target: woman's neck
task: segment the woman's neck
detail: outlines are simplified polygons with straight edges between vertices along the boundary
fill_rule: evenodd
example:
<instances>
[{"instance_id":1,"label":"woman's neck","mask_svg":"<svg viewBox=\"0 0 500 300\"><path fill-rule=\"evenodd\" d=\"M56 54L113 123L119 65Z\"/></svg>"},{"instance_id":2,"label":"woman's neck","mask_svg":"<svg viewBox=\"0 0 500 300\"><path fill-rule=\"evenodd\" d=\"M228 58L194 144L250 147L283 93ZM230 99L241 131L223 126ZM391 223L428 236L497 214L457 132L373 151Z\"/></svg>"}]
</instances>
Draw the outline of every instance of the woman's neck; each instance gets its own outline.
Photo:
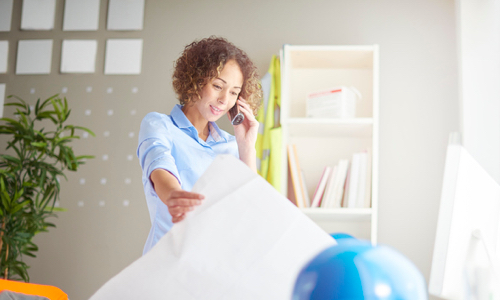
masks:
<instances>
[{"instance_id":1,"label":"woman's neck","mask_svg":"<svg viewBox=\"0 0 500 300\"><path fill-rule=\"evenodd\" d=\"M187 104L183 106L182 110L188 119L193 125L196 129L198 133L199 138L205 141L207 140L209 133L209 129L208 122L198 111L193 105L192 105Z\"/></svg>"}]
</instances>

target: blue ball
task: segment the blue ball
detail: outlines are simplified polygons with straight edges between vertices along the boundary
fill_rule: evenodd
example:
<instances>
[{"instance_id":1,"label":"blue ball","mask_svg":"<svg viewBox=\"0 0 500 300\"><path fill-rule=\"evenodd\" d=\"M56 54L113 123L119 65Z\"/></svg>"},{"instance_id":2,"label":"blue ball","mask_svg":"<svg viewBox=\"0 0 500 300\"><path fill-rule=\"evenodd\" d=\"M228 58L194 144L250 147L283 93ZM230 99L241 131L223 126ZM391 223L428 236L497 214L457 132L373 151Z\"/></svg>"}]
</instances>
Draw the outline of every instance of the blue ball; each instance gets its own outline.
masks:
<instances>
[{"instance_id":1,"label":"blue ball","mask_svg":"<svg viewBox=\"0 0 500 300\"><path fill-rule=\"evenodd\" d=\"M339 244L326 249L315 257L302 269L296 281L293 293L293 300L334 300L379 299L390 300L394 299L403 300L413 300L428 299L426 284L425 280L420 272L412 262L395 250L386 246L373 246L368 242L349 238L343 240Z\"/></svg>"},{"instance_id":2,"label":"blue ball","mask_svg":"<svg viewBox=\"0 0 500 300\"><path fill-rule=\"evenodd\" d=\"M342 243L351 239L357 239L352 236L346 233L331 233L330 236L334 238L337 242L338 244Z\"/></svg>"}]
</instances>

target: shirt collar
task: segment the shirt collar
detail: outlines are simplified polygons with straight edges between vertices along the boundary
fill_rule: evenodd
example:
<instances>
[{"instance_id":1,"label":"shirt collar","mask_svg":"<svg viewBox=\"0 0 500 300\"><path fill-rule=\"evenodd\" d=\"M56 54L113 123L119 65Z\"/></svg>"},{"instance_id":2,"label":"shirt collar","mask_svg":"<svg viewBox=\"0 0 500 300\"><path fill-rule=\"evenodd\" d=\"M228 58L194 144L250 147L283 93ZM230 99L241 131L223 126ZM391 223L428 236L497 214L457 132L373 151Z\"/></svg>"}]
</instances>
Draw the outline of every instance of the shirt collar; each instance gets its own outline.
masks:
<instances>
[{"instance_id":1,"label":"shirt collar","mask_svg":"<svg viewBox=\"0 0 500 300\"><path fill-rule=\"evenodd\" d=\"M172 110L171 112L171 116L177 127L181 128L185 128L194 127L182 110L182 106L178 104L176 104Z\"/></svg>"},{"instance_id":2,"label":"shirt collar","mask_svg":"<svg viewBox=\"0 0 500 300\"><path fill-rule=\"evenodd\" d=\"M211 135L215 142L219 142L223 140L227 143L227 139L222 134L220 129L215 122L209 122L210 135Z\"/></svg>"},{"instance_id":3,"label":"shirt collar","mask_svg":"<svg viewBox=\"0 0 500 300\"><path fill-rule=\"evenodd\" d=\"M175 124L180 128L194 128L194 127L182 110L182 105L176 104L171 112L171 116ZM215 142L227 141L226 137L222 134L221 130L215 122L209 122L209 127L210 135Z\"/></svg>"}]
</instances>

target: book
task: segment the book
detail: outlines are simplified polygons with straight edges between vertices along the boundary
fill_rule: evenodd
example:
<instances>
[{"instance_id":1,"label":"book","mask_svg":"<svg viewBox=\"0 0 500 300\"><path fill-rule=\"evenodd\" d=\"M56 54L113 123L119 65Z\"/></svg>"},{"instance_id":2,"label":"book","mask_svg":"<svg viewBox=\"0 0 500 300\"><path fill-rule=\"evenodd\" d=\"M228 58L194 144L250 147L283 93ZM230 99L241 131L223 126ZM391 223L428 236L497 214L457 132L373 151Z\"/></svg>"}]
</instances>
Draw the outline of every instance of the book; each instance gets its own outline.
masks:
<instances>
[{"instance_id":1,"label":"book","mask_svg":"<svg viewBox=\"0 0 500 300\"><path fill-rule=\"evenodd\" d=\"M334 208L340 208L341 206L341 202L344 191L344 189L346 178L347 173L349 165L349 161L346 159L341 159L338 164L338 171L337 176L335 180L335 183L331 201L331 207Z\"/></svg>"},{"instance_id":2,"label":"book","mask_svg":"<svg viewBox=\"0 0 500 300\"><path fill-rule=\"evenodd\" d=\"M293 153L297 170L297 174L299 175L298 181L299 179L299 189L301 194L302 202L301 207L304 208L310 206L307 204L308 198L307 189L305 185L305 181L303 180L302 169L301 169L298 157L296 145L292 144Z\"/></svg>"},{"instance_id":3,"label":"book","mask_svg":"<svg viewBox=\"0 0 500 300\"><path fill-rule=\"evenodd\" d=\"M321 202L321 207L324 208L330 208L330 202L329 204L330 194L332 194L334 185L338 170L338 166L336 165L332 168L332 172L329 179L328 180Z\"/></svg>"},{"instance_id":4,"label":"book","mask_svg":"<svg viewBox=\"0 0 500 300\"><path fill-rule=\"evenodd\" d=\"M297 207L301 208L305 207L304 205L304 201L302 192L300 188L301 186L301 180L296 161L296 158L293 145L287 145L288 159L290 171L292 182L293 189L295 196Z\"/></svg>"},{"instance_id":5,"label":"book","mask_svg":"<svg viewBox=\"0 0 500 300\"><path fill-rule=\"evenodd\" d=\"M358 192L359 176L359 163L360 157L359 153L354 153L352 159L350 176L349 189L348 194L349 192L349 196L347 200L347 207L350 208L356 208L357 196Z\"/></svg>"},{"instance_id":6,"label":"book","mask_svg":"<svg viewBox=\"0 0 500 300\"><path fill-rule=\"evenodd\" d=\"M365 199L366 186L367 164L367 154L366 152L362 152L360 153L359 154L359 170L358 177L359 175L358 184L359 182L358 187L356 205L357 208L363 208Z\"/></svg>"},{"instance_id":7,"label":"book","mask_svg":"<svg viewBox=\"0 0 500 300\"><path fill-rule=\"evenodd\" d=\"M346 178L346 182L344 188L344 192L341 203L341 207L346 208L347 206L349 191L351 169L353 168L349 167L347 173Z\"/></svg>"},{"instance_id":8,"label":"book","mask_svg":"<svg viewBox=\"0 0 500 300\"><path fill-rule=\"evenodd\" d=\"M292 181L290 165L291 164L287 163L288 168L287 177L287 183L288 181L287 188L287 195L288 201L289 199L291 203L298 207L294 189Z\"/></svg>"},{"instance_id":9,"label":"book","mask_svg":"<svg viewBox=\"0 0 500 300\"><path fill-rule=\"evenodd\" d=\"M310 207L311 205L310 198L307 191L306 181L305 178L304 173L301 169L300 173L301 177L301 189L303 193L305 207Z\"/></svg>"},{"instance_id":10,"label":"book","mask_svg":"<svg viewBox=\"0 0 500 300\"><path fill-rule=\"evenodd\" d=\"M327 181L331 173L333 167L327 166L324 169L317 186L314 194L312 202L311 207L320 207L322 198L324 193Z\"/></svg>"},{"instance_id":11,"label":"book","mask_svg":"<svg viewBox=\"0 0 500 300\"><path fill-rule=\"evenodd\" d=\"M368 148L367 153L367 157L366 180L365 197L363 207L366 208L370 208L371 206L371 197L372 177L372 153L371 148Z\"/></svg>"}]
</instances>

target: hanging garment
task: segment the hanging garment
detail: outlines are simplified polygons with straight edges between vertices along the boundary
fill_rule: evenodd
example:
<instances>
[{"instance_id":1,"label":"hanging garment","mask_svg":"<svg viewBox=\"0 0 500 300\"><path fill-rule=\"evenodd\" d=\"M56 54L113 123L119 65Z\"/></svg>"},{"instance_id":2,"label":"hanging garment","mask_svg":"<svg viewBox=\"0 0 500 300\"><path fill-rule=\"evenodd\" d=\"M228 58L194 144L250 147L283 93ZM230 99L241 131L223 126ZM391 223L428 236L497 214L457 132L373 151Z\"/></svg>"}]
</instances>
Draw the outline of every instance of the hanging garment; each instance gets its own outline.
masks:
<instances>
[{"instance_id":1,"label":"hanging garment","mask_svg":"<svg viewBox=\"0 0 500 300\"><path fill-rule=\"evenodd\" d=\"M268 71L261 81L264 97L264 104L260 109L257 118L260 124L259 128L259 132L256 145L258 170L260 175L279 191L281 192L281 170L282 134L280 120L281 82L280 76L280 62L277 56L273 55Z\"/></svg>"}]
</instances>

